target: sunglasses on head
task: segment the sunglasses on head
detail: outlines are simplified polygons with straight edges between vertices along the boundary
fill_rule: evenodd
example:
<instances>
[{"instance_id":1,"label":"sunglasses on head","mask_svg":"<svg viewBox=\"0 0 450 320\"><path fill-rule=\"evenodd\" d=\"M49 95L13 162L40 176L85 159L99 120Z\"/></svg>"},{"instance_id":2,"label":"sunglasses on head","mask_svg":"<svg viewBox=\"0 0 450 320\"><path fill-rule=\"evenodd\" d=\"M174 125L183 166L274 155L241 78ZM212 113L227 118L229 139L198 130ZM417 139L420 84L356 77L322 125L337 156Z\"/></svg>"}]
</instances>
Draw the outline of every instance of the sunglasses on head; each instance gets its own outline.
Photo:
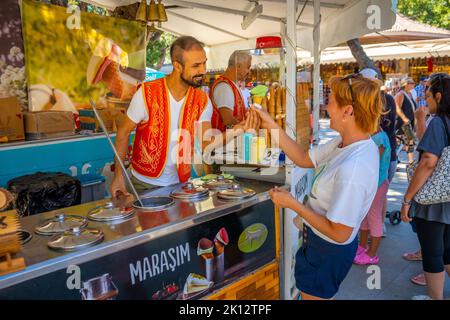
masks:
<instances>
[{"instance_id":1,"label":"sunglasses on head","mask_svg":"<svg viewBox=\"0 0 450 320\"><path fill-rule=\"evenodd\" d=\"M349 87L351 95L352 101L352 106L355 107L355 103L356 101L352 87L352 79L361 79L362 77L363 76L358 73L352 73L354 74L350 74L342 78L341 80L348 80Z\"/></svg>"}]
</instances>

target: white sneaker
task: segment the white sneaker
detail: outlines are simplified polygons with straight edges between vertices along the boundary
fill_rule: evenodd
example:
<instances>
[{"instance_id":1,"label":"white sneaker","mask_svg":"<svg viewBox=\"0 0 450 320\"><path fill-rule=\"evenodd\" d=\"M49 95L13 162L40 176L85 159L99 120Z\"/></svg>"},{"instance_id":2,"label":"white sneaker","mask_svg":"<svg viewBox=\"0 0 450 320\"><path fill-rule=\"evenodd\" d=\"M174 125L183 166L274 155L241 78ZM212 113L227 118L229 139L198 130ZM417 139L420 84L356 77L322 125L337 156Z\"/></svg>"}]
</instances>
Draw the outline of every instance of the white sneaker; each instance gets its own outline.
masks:
<instances>
[{"instance_id":1,"label":"white sneaker","mask_svg":"<svg viewBox=\"0 0 450 320\"><path fill-rule=\"evenodd\" d=\"M416 295L418 296L413 296L411 300L433 300L432 298L426 295Z\"/></svg>"}]
</instances>

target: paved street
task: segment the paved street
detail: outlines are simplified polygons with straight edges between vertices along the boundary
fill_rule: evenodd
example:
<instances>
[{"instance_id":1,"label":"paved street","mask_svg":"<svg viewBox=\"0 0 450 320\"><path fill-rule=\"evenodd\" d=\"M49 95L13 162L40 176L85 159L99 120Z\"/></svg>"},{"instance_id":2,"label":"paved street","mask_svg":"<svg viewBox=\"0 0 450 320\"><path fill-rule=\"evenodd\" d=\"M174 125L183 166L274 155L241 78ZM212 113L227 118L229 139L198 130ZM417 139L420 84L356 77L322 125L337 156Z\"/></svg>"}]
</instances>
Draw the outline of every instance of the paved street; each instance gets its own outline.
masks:
<instances>
[{"instance_id":1,"label":"paved street","mask_svg":"<svg viewBox=\"0 0 450 320\"><path fill-rule=\"evenodd\" d=\"M407 261L402 258L403 253L417 250L420 247L418 241L409 224L401 223L395 226L390 224L388 219L386 219L387 233L387 237L382 240L378 254L380 261L379 265L381 273L381 289L368 290L367 285L367 280L371 274L367 274L367 266L363 266L353 265L349 274L341 286L340 290L336 297L339 300L349 299L354 300L385 300L408 300L415 295L426 294L426 287L418 286L410 282L410 277L421 272L421 262L411 262ZM400 162L397 172L390 186L388 194L388 211L399 210L401 206L401 200L407 187L407 181L405 169L406 154L400 153ZM320 120L321 132L321 143L328 141L337 135L337 133L329 129L329 121L325 120ZM444 295L446 299L450 299L450 280L447 275Z\"/></svg>"}]
</instances>

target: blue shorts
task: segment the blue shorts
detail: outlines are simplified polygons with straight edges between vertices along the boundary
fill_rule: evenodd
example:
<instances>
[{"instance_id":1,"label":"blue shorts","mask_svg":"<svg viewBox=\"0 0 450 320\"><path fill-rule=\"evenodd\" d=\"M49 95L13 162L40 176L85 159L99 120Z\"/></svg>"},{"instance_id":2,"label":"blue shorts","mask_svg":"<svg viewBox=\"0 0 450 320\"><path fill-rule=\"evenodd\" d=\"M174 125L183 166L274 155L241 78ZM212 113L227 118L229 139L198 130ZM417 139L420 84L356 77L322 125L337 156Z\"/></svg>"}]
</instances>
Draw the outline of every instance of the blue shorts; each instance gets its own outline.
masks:
<instances>
[{"instance_id":1,"label":"blue shorts","mask_svg":"<svg viewBox=\"0 0 450 320\"><path fill-rule=\"evenodd\" d=\"M347 275L352 265L357 252L358 240L357 236L350 244L344 245L339 245L331 243L317 236L308 226L304 225L302 246L298 251L296 255L295 272L296 286L300 291L313 296L325 299L330 299L335 296L339 289L340 285Z\"/></svg>"}]
</instances>

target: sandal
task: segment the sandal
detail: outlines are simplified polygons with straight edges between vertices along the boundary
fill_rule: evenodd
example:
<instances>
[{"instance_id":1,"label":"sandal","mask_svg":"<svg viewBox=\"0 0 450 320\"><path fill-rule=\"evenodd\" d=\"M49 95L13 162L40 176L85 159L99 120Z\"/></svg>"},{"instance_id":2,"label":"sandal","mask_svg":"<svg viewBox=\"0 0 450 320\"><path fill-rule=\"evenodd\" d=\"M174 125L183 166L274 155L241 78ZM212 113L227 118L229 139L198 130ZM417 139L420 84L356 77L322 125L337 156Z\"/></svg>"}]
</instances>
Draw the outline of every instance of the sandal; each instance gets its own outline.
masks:
<instances>
[{"instance_id":1,"label":"sandal","mask_svg":"<svg viewBox=\"0 0 450 320\"><path fill-rule=\"evenodd\" d=\"M422 261L422 257L420 249L419 251L415 252L407 253L403 254L403 258L409 261Z\"/></svg>"},{"instance_id":2,"label":"sandal","mask_svg":"<svg viewBox=\"0 0 450 320\"><path fill-rule=\"evenodd\" d=\"M412 283L417 284L415 285L425 286L427 285L425 275L422 273L415 276L414 276L410 279Z\"/></svg>"}]
</instances>

